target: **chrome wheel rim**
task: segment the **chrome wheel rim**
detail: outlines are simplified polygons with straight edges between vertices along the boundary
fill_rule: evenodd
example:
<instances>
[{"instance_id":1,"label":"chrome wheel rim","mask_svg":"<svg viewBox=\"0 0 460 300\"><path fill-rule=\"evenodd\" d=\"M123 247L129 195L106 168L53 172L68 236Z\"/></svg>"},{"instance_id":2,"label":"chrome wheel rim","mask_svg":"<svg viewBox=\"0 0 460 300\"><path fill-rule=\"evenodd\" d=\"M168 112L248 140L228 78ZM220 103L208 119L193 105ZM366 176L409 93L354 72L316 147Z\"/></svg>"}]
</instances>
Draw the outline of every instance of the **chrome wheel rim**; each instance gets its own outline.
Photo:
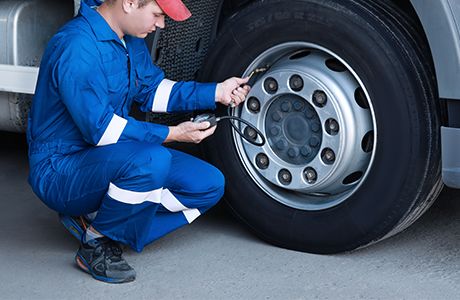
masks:
<instances>
[{"instance_id":1,"label":"chrome wheel rim","mask_svg":"<svg viewBox=\"0 0 460 300\"><path fill-rule=\"evenodd\" d=\"M333 52L318 45L302 42L291 42L278 45L267 50L258 56L246 70L242 76L246 76L256 68L270 64L270 69L259 77L253 85L245 103L232 110L232 114L243 118L263 132L268 141L261 147L252 145L233 132L233 137L239 157L245 169L255 183L268 195L275 200L290 207L305 210L318 210L330 208L347 200L365 181L373 161L377 142L377 134L374 110L366 88L354 70L341 58ZM245 125L240 125L240 129L247 134L252 134Z\"/></svg>"}]
</instances>

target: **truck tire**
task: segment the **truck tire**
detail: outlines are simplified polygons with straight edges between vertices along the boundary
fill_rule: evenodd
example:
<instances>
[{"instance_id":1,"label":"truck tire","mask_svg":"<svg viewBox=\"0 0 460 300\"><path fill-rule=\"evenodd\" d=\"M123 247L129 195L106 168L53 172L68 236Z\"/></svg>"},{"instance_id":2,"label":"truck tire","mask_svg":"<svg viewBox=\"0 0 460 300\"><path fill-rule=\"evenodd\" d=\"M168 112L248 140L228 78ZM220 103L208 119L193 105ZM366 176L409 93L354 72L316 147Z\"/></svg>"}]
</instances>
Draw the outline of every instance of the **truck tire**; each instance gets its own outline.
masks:
<instances>
[{"instance_id":1,"label":"truck tire","mask_svg":"<svg viewBox=\"0 0 460 300\"><path fill-rule=\"evenodd\" d=\"M443 186L440 177L440 110L431 56L418 24L388 1L350 0L344 1L322 0L297 0L291 1L270 0L255 2L232 16L226 21L202 69L202 80L222 80L231 76L246 76L257 67L268 66L268 71L256 77L246 103L228 112L250 122L265 134L268 143L261 147L254 146L240 138L228 124L221 121L215 134L204 145L206 157L223 171L226 177L226 200L231 210L261 238L277 246L314 253L335 253L363 247L399 232L414 222L435 200ZM241 124L241 130L251 136L250 129ZM221 106L219 114L228 113Z\"/></svg>"}]
</instances>

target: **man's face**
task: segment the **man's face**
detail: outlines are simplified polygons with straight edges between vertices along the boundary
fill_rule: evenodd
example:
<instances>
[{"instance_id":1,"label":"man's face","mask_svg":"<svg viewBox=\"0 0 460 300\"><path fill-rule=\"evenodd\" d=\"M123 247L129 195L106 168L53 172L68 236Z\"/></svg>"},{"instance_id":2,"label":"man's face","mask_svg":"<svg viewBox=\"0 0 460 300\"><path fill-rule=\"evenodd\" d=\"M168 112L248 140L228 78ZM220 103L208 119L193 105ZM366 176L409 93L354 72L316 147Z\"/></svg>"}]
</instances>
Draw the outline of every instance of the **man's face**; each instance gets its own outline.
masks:
<instances>
[{"instance_id":1,"label":"man's face","mask_svg":"<svg viewBox=\"0 0 460 300\"><path fill-rule=\"evenodd\" d=\"M125 30L125 34L127 34L141 38L145 38L148 34L156 30L157 27L164 28L165 24L165 15L161 8L153 1L149 1L147 5L139 8L136 1L132 1L135 2L130 9L127 15L127 20Z\"/></svg>"}]
</instances>

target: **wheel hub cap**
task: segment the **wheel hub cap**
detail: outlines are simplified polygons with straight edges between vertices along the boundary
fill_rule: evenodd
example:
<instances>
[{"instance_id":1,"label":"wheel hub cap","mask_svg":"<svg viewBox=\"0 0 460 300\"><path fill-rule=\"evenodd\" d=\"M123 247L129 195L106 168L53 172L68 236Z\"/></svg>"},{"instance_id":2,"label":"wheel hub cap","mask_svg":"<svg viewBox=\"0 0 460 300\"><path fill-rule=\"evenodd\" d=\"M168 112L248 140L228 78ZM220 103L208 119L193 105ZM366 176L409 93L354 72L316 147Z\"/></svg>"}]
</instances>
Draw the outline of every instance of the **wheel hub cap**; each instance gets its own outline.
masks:
<instances>
[{"instance_id":1,"label":"wheel hub cap","mask_svg":"<svg viewBox=\"0 0 460 300\"><path fill-rule=\"evenodd\" d=\"M319 151L322 138L321 125L319 117L312 106L303 98L297 95L287 94L275 98L267 111L267 117L265 123L265 131L267 135L270 148L279 158L288 163L296 165L303 165L313 160Z\"/></svg>"}]
</instances>

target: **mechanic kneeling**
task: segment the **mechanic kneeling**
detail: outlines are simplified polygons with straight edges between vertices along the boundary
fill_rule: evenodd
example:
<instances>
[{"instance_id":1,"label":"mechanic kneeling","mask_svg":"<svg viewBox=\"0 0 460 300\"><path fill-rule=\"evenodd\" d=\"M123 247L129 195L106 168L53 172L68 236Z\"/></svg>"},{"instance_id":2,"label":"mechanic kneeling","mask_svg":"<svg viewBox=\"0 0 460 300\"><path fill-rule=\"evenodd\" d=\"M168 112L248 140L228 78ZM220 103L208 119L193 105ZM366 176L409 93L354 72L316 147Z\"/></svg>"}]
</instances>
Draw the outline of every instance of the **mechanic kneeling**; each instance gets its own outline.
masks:
<instances>
[{"instance_id":1,"label":"mechanic kneeling","mask_svg":"<svg viewBox=\"0 0 460 300\"><path fill-rule=\"evenodd\" d=\"M29 118L28 134L30 169L29 181L34 191L47 206L61 214L79 216L97 211L97 215L82 237L76 260L78 266L98 280L109 282L127 282L135 279L135 272L123 258L119 243L126 244L139 253L147 244L184 225L190 223L216 203L223 196L224 178L220 171L206 162L181 152L163 147L163 143L174 141L198 143L216 131L208 122L199 123L187 122L171 127L136 120L127 114L135 100L143 111L172 112L214 109L216 102L239 105L249 92L246 78L230 78L221 83L176 82L164 78L164 73L153 64L143 38L158 27L163 29L165 14L178 22L190 18L190 12L180 0L107 0L99 5L91 6L82 1L79 14L62 28L50 41L43 57L34 99Z\"/></svg>"}]
</instances>

